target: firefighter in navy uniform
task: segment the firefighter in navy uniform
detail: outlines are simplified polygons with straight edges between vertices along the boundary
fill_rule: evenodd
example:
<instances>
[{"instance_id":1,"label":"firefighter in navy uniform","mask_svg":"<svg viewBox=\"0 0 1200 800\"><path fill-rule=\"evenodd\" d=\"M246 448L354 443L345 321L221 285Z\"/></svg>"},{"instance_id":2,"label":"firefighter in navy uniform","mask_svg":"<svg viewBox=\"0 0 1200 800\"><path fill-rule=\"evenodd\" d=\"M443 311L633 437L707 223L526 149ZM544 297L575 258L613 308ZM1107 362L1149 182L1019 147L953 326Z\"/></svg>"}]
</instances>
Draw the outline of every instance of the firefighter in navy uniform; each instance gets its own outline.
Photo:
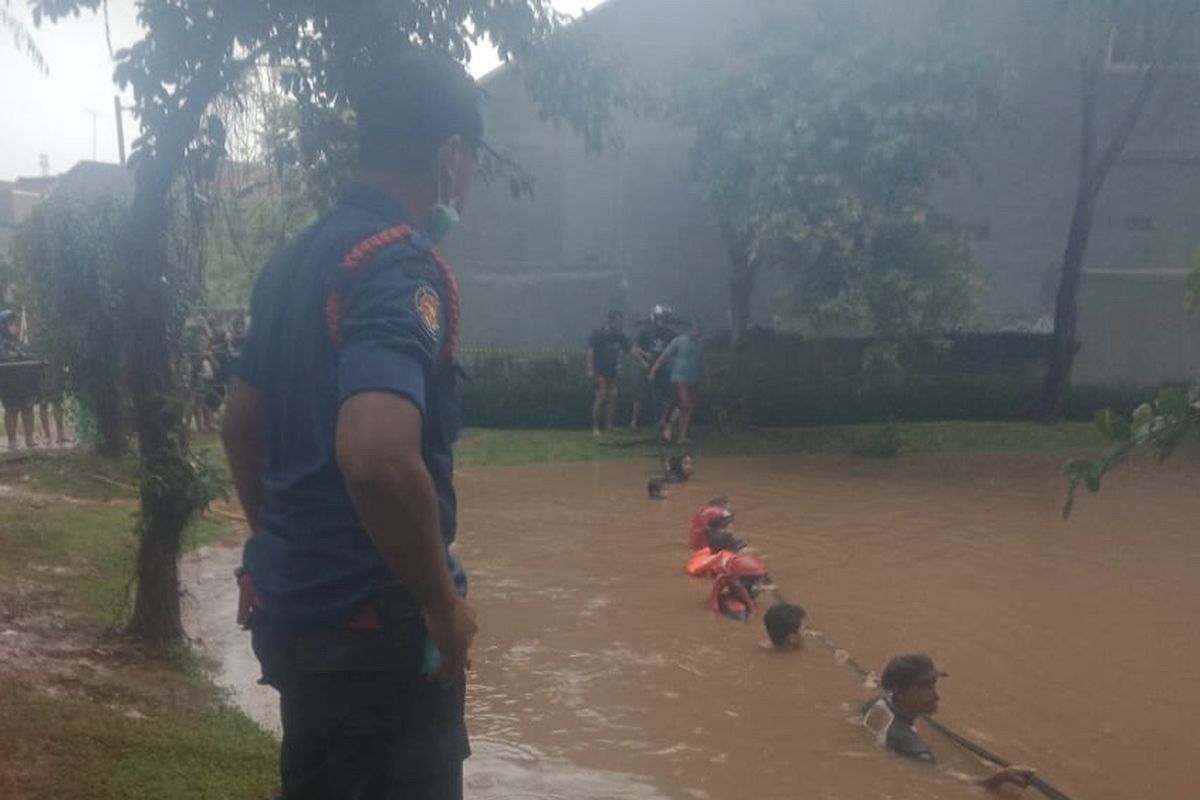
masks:
<instances>
[{"instance_id":1,"label":"firefighter in navy uniform","mask_svg":"<svg viewBox=\"0 0 1200 800\"><path fill-rule=\"evenodd\" d=\"M284 799L462 798L462 763L470 751L464 721L465 668L476 625L462 569L449 552L457 524L451 449L461 426L456 347L460 322L458 291L452 271L435 248L467 201L483 132L477 88L459 64L439 56L416 52L397 55L388 69L377 68L352 97L357 115L361 176L331 212L297 236L265 267L253 294L251 326L228 403L223 435L239 495L255 534L247 542L241 574L242 608L265 681L280 692L283 735L281 766Z\"/></svg>"}]
</instances>

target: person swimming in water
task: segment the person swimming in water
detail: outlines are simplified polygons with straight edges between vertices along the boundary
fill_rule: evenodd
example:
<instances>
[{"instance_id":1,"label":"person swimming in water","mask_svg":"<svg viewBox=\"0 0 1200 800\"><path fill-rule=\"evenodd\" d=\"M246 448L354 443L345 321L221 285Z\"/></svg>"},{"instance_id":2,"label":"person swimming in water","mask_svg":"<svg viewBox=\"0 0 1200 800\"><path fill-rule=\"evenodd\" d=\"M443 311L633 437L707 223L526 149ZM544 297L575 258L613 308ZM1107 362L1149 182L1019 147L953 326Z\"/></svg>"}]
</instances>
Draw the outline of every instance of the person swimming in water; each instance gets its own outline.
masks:
<instances>
[{"instance_id":1,"label":"person swimming in water","mask_svg":"<svg viewBox=\"0 0 1200 800\"><path fill-rule=\"evenodd\" d=\"M689 544L693 551L709 546L708 533L710 526L720 523L726 525L731 524L734 518L733 510L728 500L722 497L710 499L701 510L692 519L689 534Z\"/></svg>"},{"instance_id":2,"label":"person swimming in water","mask_svg":"<svg viewBox=\"0 0 1200 800\"><path fill-rule=\"evenodd\" d=\"M765 565L756 554L743 552L730 554L726 553L715 566L712 590L710 597L710 610L738 621L747 621L757 610L758 597L764 592L775 590Z\"/></svg>"},{"instance_id":3,"label":"person swimming in water","mask_svg":"<svg viewBox=\"0 0 1200 800\"><path fill-rule=\"evenodd\" d=\"M887 664L879 680L883 694L869 701L861 708L861 722L890 751L902 757L923 763L932 764L937 762L932 750L916 731L914 725L917 717L936 714L940 699L936 686L939 679L948 675L937 668L931 658L922 652L895 656ZM1027 767L1012 765L983 778L970 779L972 783L989 788L998 788L1008 783L1024 789L1035 771Z\"/></svg>"},{"instance_id":4,"label":"person swimming in water","mask_svg":"<svg viewBox=\"0 0 1200 800\"><path fill-rule=\"evenodd\" d=\"M690 453L669 456L666 463L666 471L664 477L667 483L684 483L691 479L694 473L694 458Z\"/></svg>"},{"instance_id":5,"label":"person swimming in water","mask_svg":"<svg viewBox=\"0 0 1200 800\"><path fill-rule=\"evenodd\" d=\"M665 499L669 494L669 485L683 483L689 480L694 472L694 458L689 454L670 456L665 463L665 471L654 475L647 482L647 493L650 499Z\"/></svg>"},{"instance_id":6,"label":"person swimming in water","mask_svg":"<svg viewBox=\"0 0 1200 800\"><path fill-rule=\"evenodd\" d=\"M803 645L804 628L807 620L807 612L801 606L784 602L777 602L769 607L762 618L773 650L788 651L801 649Z\"/></svg>"},{"instance_id":7,"label":"person swimming in water","mask_svg":"<svg viewBox=\"0 0 1200 800\"><path fill-rule=\"evenodd\" d=\"M719 567L732 556L746 549L747 545L733 534L731 528L733 513L727 509L726 513L717 513L709 515L707 526L703 529L703 539L699 541L699 546L695 548L685 565L685 572L692 577L714 577Z\"/></svg>"}]
</instances>

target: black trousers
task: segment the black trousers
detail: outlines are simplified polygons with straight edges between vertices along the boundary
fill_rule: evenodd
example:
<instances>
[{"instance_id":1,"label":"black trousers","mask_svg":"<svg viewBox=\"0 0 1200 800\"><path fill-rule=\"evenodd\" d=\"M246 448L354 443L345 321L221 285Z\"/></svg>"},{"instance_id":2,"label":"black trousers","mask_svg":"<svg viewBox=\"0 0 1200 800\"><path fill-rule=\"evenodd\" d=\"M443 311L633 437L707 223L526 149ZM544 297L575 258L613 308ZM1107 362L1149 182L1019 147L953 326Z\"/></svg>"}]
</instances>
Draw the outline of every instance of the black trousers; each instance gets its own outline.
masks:
<instances>
[{"instance_id":1,"label":"black trousers","mask_svg":"<svg viewBox=\"0 0 1200 800\"><path fill-rule=\"evenodd\" d=\"M386 619L382 630L361 631L289 632L278 628L259 612L251 623L254 649L263 667L263 681L279 690L283 731L281 762L283 800L462 800L462 762L470 753L464 721L465 680L462 676L449 684L436 683L420 673L424 650L424 628L417 614L406 620Z\"/></svg>"}]
</instances>

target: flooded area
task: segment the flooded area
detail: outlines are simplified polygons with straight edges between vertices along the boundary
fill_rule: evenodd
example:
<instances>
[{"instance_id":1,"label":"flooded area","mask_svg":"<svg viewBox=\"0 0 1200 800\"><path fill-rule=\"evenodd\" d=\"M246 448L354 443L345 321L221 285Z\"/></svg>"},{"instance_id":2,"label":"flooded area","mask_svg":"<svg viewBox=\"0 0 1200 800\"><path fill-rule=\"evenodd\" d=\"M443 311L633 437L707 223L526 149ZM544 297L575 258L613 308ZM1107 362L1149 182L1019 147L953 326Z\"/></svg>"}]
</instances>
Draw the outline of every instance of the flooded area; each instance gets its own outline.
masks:
<instances>
[{"instance_id":1,"label":"flooded area","mask_svg":"<svg viewBox=\"0 0 1200 800\"><path fill-rule=\"evenodd\" d=\"M646 461L463 470L459 480L463 513L458 553L468 567L481 623L472 672L469 716L476 754L468 764L468 796L477 800L589 798L823 798L956 798L986 795L943 772L903 763L878 751L872 737L846 720L870 693L856 674L815 641L799 654L764 651L761 624L736 624L707 612L708 583L683 575L689 517L712 495L726 495L735 503L737 533L758 548L787 598L808 608L812 625L876 671L895 652L925 649L951 675L940 684L943 721L1011 760L1032 765L1075 800L1189 797L1200 779L1192 717L1200 702L1196 663L1200 663L1200 537L1196 532L1200 467L1193 463L1133 466L1112 476L1101 495L1082 497L1071 522L1061 522L1061 455L918 456L889 462L829 457L702 460L695 480L658 503L644 498ZM223 659L227 683L240 685L239 702L269 724L272 700L253 705L245 634L228 635L236 549L217 548L185 566L194 598L191 628ZM984 774L978 763L926 728L933 749L957 772Z\"/></svg>"}]
</instances>

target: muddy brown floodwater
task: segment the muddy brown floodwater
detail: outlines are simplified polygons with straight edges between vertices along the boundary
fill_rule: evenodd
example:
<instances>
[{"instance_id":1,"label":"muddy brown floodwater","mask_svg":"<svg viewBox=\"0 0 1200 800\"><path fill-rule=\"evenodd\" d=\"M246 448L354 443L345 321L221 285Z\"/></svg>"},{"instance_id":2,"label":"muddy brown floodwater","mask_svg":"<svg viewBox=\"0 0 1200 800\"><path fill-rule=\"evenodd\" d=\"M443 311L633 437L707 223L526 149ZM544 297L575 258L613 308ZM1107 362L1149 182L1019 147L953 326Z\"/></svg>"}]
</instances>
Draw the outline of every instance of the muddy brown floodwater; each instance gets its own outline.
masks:
<instances>
[{"instance_id":1,"label":"muddy brown floodwater","mask_svg":"<svg viewBox=\"0 0 1200 800\"><path fill-rule=\"evenodd\" d=\"M459 554L467 565L482 626L474 658L469 713L476 755L468 764L468 797L478 800L606 800L610 798L817 798L827 800L958 798L984 795L942 770L924 769L887 756L847 718L870 693L855 674L814 641L801 653L781 655L761 649L761 625L740 625L707 613L708 583L683 576L688 518L710 495L728 495L736 505L738 534L758 548L787 597L808 607L813 624L871 669L897 651L925 649L952 675L941 683L942 720L1010 759L1031 765L1076 800L1196 797L1200 774L1194 718L1200 706L1200 594L1199 469L1195 463L1131 467L1111 478L1100 497L1083 497L1070 523L1060 521L1061 457L1020 454L906 458L887 462L832 458L712 459L700 462L697 479L660 503L644 499L645 462L462 470L459 478L462 515ZM924 731L935 750L957 772L981 774L986 770L929 729ZM216 645L230 683L244 686L254 677L225 652L243 638ZM211 639L217 592L199 583ZM218 552L189 567L190 582L225 557Z\"/></svg>"}]
</instances>

